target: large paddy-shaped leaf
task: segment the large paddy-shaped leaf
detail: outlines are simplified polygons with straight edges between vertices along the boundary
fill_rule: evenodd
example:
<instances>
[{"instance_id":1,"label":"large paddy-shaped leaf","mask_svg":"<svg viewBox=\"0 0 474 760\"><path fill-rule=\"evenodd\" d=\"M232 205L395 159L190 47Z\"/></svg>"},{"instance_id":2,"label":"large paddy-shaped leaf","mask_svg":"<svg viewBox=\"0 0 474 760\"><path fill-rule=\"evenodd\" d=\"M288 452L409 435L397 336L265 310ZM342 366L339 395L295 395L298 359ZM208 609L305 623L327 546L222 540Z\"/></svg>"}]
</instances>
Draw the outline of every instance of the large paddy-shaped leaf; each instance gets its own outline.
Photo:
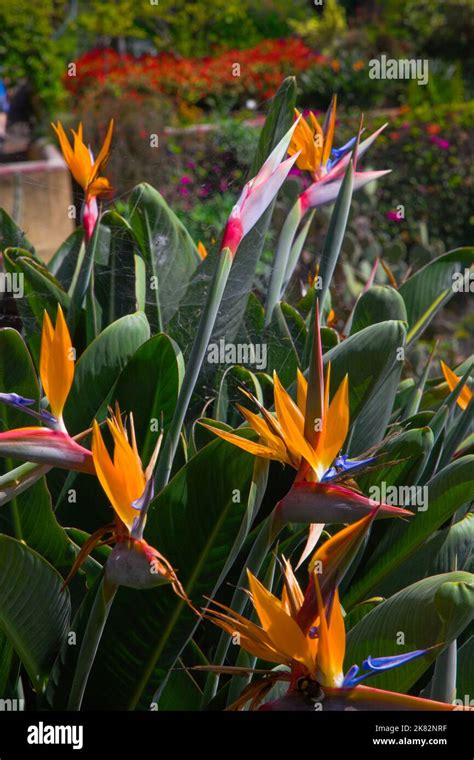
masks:
<instances>
[{"instance_id":1,"label":"large paddy-shaped leaf","mask_svg":"<svg viewBox=\"0 0 474 760\"><path fill-rule=\"evenodd\" d=\"M385 596L392 594L405 586L423 578L450 571L454 568L470 572L474 571L474 513L469 512L458 522L432 534L428 540L404 563L393 573L388 576L379 586L379 593Z\"/></svg>"},{"instance_id":2,"label":"large paddy-shaped leaf","mask_svg":"<svg viewBox=\"0 0 474 760\"><path fill-rule=\"evenodd\" d=\"M453 250L435 259L424 266L399 287L399 292L406 305L409 326L408 341L410 343L421 334L441 307L449 301L456 291L455 276L474 264L474 247L465 247Z\"/></svg>"},{"instance_id":3,"label":"large paddy-shaped leaf","mask_svg":"<svg viewBox=\"0 0 474 760\"><path fill-rule=\"evenodd\" d=\"M68 430L72 434L80 432L88 427L94 418L109 402L111 393L120 373L135 352L150 336L150 328L144 313L138 312L131 315L125 316L110 325L92 341L81 356L76 365L74 381L65 409L65 419Z\"/></svg>"},{"instance_id":4,"label":"large paddy-shaped leaf","mask_svg":"<svg viewBox=\"0 0 474 760\"><path fill-rule=\"evenodd\" d=\"M474 456L466 456L459 459L442 470L427 484L427 508L423 511L418 510L408 523L392 521L375 550L364 564L364 573L351 587L344 600L345 607L349 609L359 602L376 593L379 585L389 574L395 571L414 552L460 508L472 498L474 486Z\"/></svg>"},{"instance_id":5,"label":"large paddy-shaped leaf","mask_svg":"<svg viewBox=\"0 0 474 760\"><path fill-rule=\"evenodd\" d=\"M40 687L48 673L60 645L68 631L70 612L70 602L68 590L63 589L63 579L41 556L17 540L0 534L0 628L4 631L21 660L36 688Z\"/></svg>"},{"instance_id":6,"label":"large paddy-shaped leaf","mask_svg":"<svg viewBox=\"0 0 474 760\"><path fill-rule=\"evenodd\" d=\"M360 665L370 654L374 657L393 655L415 650L442 645L439 649L433 650L423 657L370 679L370 684L375 687L406 693L447 645L459 636L474 617L474 575L464 572L452 572L424 579L404 589L372 609L348 634L345 663L347 668L354 664Z\"/></svg>"},{"instance_id":7,"label":"large paddy-shaped leaf","mask_svg":"<svg viewBox=\"0 0 474 760\"><path fill-rule=\"evenodd\" d=\"M366 407L372 396L380 388L395 366L400 365L398 349L404 345L405 337L405 330L403 324L397 321L387 321L365 328L325 353L323 358L325 366L331 361L331 396L334 394L347 372L349 376L349 397L351 426L355 421ZM372 418L375 424L375 413L372 409ZM383 411L379 410L376 415L380 415Z\"/></svg>"},{"instance_id":8,"label":"large paddy-shaped leaf","mask_svg":"<svg viewBox=\"0 0 474 760\"><path fill-rule=\"evenodd\" d=\"M146 312L153 330L162 330L174 315L182 298L185 294L188 283L200 260L195 244L184 226L168 205L161 194L147 183L142 183L133 190L129 198L130 224L146 264L147 285Z\"/></svg>"},{"instance_id":9,"label":"large paddy-shaped leaf","mask_svg":"<svg viewBox=\"0 0 474 760\"><path fill-rule=\"evenodd\" d=\"M181 353L174 341L166 335L160 334L151 338L139 347L122 372L115 388L114 397L124 412L133 412L138 448L143 462L147 463L152 453L161 425L166 432L172 418L184 370L184 365Z\"/></svg>"}]
</instances>

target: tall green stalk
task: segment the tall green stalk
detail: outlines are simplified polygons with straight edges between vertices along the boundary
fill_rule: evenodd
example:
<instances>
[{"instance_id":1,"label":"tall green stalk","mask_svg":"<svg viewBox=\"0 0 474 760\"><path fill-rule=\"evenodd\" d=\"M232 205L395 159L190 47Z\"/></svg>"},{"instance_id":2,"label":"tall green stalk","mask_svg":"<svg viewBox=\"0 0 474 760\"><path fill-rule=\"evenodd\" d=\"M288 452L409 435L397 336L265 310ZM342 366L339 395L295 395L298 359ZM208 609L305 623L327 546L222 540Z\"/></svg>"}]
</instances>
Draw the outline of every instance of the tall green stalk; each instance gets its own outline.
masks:
<instances>
[{"instance_id":1,"label":"tall green stalk","mask_svg":"<svg viewBox=\"0 0 474 760\"><path fill-rule=\"evenodd\" d=\"M205 305L203 309L187 365L172 421L165 440L158 464L155 483L158 492L165 487L169 480L174 459L179 442L181 431L185 417L205 356L206 351L216 319L232 264L233 258L230 248L224 248L220 253Z\"/></svg>"}]
</instances>

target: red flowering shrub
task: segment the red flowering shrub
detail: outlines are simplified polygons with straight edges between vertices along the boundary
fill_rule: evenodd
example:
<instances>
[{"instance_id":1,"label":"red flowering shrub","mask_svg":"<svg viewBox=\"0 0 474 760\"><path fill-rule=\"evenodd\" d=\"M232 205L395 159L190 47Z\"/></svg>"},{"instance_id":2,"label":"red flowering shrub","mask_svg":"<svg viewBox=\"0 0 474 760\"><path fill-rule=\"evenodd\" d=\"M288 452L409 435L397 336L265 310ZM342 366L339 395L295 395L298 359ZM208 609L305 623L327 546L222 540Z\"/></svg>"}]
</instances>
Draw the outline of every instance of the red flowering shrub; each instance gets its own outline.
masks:
<instances>
[{"instance_id":1,"label":"red flowering shrub","mask_svg":"<svg viewBox=\"0 0 474 760\"><path fill-rule=\"evenodd\" d=\"M228 50L211 57L191 59L179 57L171 53L161 53L155 56L147 55L137 58L130 55L121 55L110 49L96 49L87 53L76 61L76 77L66 77L67 88L74 95L83 95L85 90L93 88L108 89L117 94L122 93L139 100L149 94L163 93L179 103L234 107L251 98L259 101L271 97L275 92L282 78L289 74L297 74L319 63L329 64L326 58L314 52L298 38L282 40L267 40L248 50Z\"/></svg>"}]
</instances>

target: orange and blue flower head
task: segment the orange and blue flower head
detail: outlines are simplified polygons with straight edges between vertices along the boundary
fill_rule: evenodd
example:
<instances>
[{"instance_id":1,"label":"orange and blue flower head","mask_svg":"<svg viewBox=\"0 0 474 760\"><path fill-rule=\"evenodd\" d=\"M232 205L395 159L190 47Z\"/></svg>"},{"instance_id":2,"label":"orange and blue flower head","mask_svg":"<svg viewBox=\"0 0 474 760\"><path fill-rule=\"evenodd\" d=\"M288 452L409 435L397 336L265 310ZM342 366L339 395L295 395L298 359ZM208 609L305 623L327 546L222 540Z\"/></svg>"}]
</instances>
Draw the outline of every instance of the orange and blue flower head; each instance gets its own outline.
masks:
<instances>
[{"instance_id":1,"label":"orange and blue flower head","mask_svg":"<svg viewBox=\"0 0 474 760\"><path fill-rule=\"evenodd\" d=\"M0 394L0 402L16 408L43 422L47 427L65 432L65 428L63 420L63 410L73 382L75 359L71 339L64 315L60 305L58 304L56 322L54 328L48 313L44 313L41 343L40 366L40 379L51 409L51 413L44 409L37 412L30 407L35 404L35 400L26 398L14 392Z\"/></svg>"}]
</instances>

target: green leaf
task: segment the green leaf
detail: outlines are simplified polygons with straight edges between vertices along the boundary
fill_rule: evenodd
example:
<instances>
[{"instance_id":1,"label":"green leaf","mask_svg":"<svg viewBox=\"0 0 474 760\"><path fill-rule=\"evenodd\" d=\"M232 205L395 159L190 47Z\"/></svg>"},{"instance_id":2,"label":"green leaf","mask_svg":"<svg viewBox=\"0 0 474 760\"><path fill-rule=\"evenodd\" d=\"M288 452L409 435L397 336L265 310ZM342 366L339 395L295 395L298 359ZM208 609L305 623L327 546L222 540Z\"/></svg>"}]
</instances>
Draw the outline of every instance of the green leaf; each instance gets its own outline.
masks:
<instances>
[{"instance_id":1,"label":"green leaf","mask_svg":"<svg viewBox=\"0 0 474 760\"><path fill-rule=\"evenodd\" d=\"M18 680L19 670L19 663L18 658L7 636L0 630L0 693L3 698L13 698L17 695L14 689L16 685L14 682Z\"/></svg>"},{"instance_id":2,"label":"green leaf","mask_svg":"<svg viewBox=\"0 0 474 760\"><path fill-rule=\"evenodd\" d=\"M322 289L317 294L321 313L323 313L325 300L340 253L346 229L352 197L354 180L354 172L352 160L348 164L331 216L327 233L322 250L318 275L322 282ZM314 323L310 320L310 325Z\"/></svg>"},{"instance_id":3,"label":"green leaf","mask_svg":"<svg viewBox=\"0 0 474 760\"><path fill-rule=\"evenodd\" d=\"M200 707L201 697L201 692L190 670L181 669L176 670L171 673L165 688L159 702L159 708L160 712L167 711L198 711ZM179 667L184 668L181 664Z\"/></svg>"},{"instance_id":4,"label":"green leaf","mask_svg":"<svg viewBox=\"0 0 474 760\"><path fill-rule=\"evenodd\" d=\"M397 358L397 350L404 345L405 330L401 322L389 321L370 326L358 332L324 354L323 359L325 366L331 360L331 397L335 392L346 374L349 373L349 397L351 426L353 426L358 417L367 406L374 393L378 392L394 368L401 364ZM369 407L373 424L378 422L377 411Z\"/></svg>"},{"instance_id":5,"label":"green leaf","mask_svg":"<svg viewBox=\"0 0 474 760\"><path fill-rule=\"evenodd\" d=\"M423 578L451 571L453 568L470 572L474 569L473 549L474 545L474 513L469 512L458 522L434 533L402 564L398 567L397 572L391 574L378 586L380 594L387 596L394 593L403 587Z\"/></svg>"},{"instance_id":6,"label":"green leaf","mask_svg":"<svg viewBox=\"0 0 474 760\"><path fill-rule=\"evenodd\" d=\"M188 283L200 260L195 244L183 224L169 207L161 194L147 183L142 183L133 190L129 198L130 224L135 236L146 264L147 274L147 298L146 313L153 331L163 330L174 315L186 291Z\"/></svg>"},{"instance_id":7,"label":"green leaf","mask_svg":"<svg viewBox=\"0 0 474 760\"><path fill-rule=\"evenodd\" d=\"M108 245L97 252L94 268L94 294L100 308L102 329L121 317L136 311L137 307L135 280L136 272L135 266L138 246L129 224L117 212L108 212L102 217L101 224L109 233L107 237Z\"/></svg>"},{"instance_id":8,"label":"green leaf","mask_svg":"<svg viewBox=\"0 0 474 760\"><path fill-rule=\"evenodd\" d=\"M373 609L384 601L384 597L374 597L357 605L344 617L344 622L347 633L349 631L358 623Z\"/></svg>"},{"instance_id":9,"label":"green leaf","mask_svg":"<svg viewBox=\"0 0 474 760\"><path fill-rule=\"evenodd\" d=\"M363 491L367 492L371 486L388 487L393 485L408 486L416 484L423 471L424 465L433 445L433 435L430 427L424 427L403 432L394 438L388 440L377 452L376 469L369 473L358 476L358 482ZM410 508L408 501L405 505Z\"/></svg>"},{"instance_id":10,"label":"green leaf","mask_svg":"<svg viewBox=\"0 0 474 760\"><path fill-rule=\"evenodd\" d=\"M291 76L284 79L277 92L271 101L270 107L262 130L257 148L249 173L249 178L254 177L258 172L271 152L291 126L294 116L294 109L296 101L297 87L295 78Z\"/></svg>"},{"instance_id":11,"label":"green leaf","mask_svg":"<svg viewBox=\"0 0 474 760\"><path fill-rule=\"evenodd\" d=\"M87 301L86 320L87 334L96 337L99 331L98 311L98 305L94 296L94 267L96 256L100 253L103 246L108 246L109 230L98 223L95 227L91 239L80 247L72 280L68 292L70 299L70 308L68 314L68 324L71 334L75 332L84 303Z\"/></svg>"},{"instance_id":12,"label":"green leaf","mask_svg":"<svg viewBox=\"0 0 474 760\"><path fill-rule=\"evenodd\" d=\"M38 363L44 310L47 310L54 324L56 319L58 302L67 313L69 305L69 297L54 276L25 251L10 249L4 253L4 260L7 271L23 278L24 296L17 300L25 334L36 362Z\"/></svg>"},{"instance_id":13,"label":"green leaf","mask_svg":"<svg viewBox=\"0 0 474 760\"><path fill-rule=\"evenodd\" d=\"M372 287L360 296L355 307L350 334L354 334L367 326L381 322L391 320L407 321L407 315L405 305L403 299L397 290L391 287L378 285Z\"/></svg>"},{"instance_id":14,"label":"green leaf","mask_svg":"<svg viewBox=\"0 0 474 760\"><path fill-rule=\"evenodd\" d=\"M244 397L239 388L244 387L248 390L262 403L263 399L261 387L256 375L245 367L239 366L231 366L223 374L219 384L219 388L215 404L214 418L218 421L225 422L232 427L238 427L242 421L242 417L236 408L236 404L241 402ZM195 435L199 435L201 431L206 430L202 426L196 425L201 430L195 430Z\"/></svg>"},{"instance_id":15,"label":"green leaf","mask_svg":"<svg viewBox=\"0 0 474 760\"><path fill-rule=\"evenodd\" d=\"M356 457L379 443L384 439L391 417L403 365L403 361L396 361L390 372L378 386L376 391L372 395L351 430L348 450L349 456Z\"/></svg>"},{"instance_id":16,"label":"green leaf","mask_svg":"<svg viewBox=\"0 0 474 760\"><path fill-rule=\"evenodd\" d=\"M167 431L173 415L184 370L182 355L174 341L164 334L159 334L151 338L140 346L121 373L113 395L124 412L133 412L138 449L145 465L151 457L161 425Z\"/></svg>"},{"instance_id":17,"label":"green leaf","mask_svg":"<svg viewBox=\"0 0 474 760\"><path fill-rule=\"evenodd\" d=\"M35 688L40 689L44 683L57 652L68 631L70 612L70 602L68 589L63 589L63 579L41 556L20 542L10 537L0 535L0 628L4 631L21 660Z\"/></svg>"},{"instance_id":18,"label":"green leaf","mask_svg":"<svg viewBox=\"0 0 474 760\"><path fill-rule=\"evenodd\" d=\"M271 322L266 329L263 338L264 341L267 346L267 365L266 370L270 376L275 369L282 383L287 386L296 380L296 371L299 365L298 353L289 326L282 309L282 304L277 303L274 308ZM304 324L301 319L301 329L304 330Z\"/></svg>"},{"instance_id":19,"label":"green leaf","mask_svg":"<svg viewBox=\"0 0 474 760\"><path fill-rule=\"evenodd\" d=\"M321 278L322 288L316 292L317 298L313 301L309 319L309 326L305 352L305 364L309 361L311 345L312 345L315 319L316 300L319 304L320 315L325 313L325 304L334 272L340 253L346 229L352 198L354 182L354 170L352 159L348 165L332 212L327 233L322 250L318 275L318 279Z\"/></svg>"},{"instance_id":20,"label":"green leaf","mask_svg":"<svg viewBox=\"0 0 474 760\"><path fill-rule=\"evenodd\" d=\"M472 693L472 689L474 681L474 635L471 635L458 650L457 666L456 693L456 698L461 701L467 706L474 707L474 697Z\"/></svg>"},{"instance_id":21,"label":"green leaf","mask_svg":"<svg viewBox=\"0 0 474 760\"><path fill-rule=\"evenodd\" d=\"M474 248L466 247L453 250L435 259L424 266L399 287L399 292L406 305L409 326L408 343L413 342L424 330L438 311L454 294L456 285L455 281L456 275L474 263Z\"/></svg>"},{"instance_id":22,"label":"green leaf","mask_svg":"<svg viewBox=\"0 0 474 760\"><path fill-rule=\"evenodd\" d=\"M471 499L474 486L474 455L460 458L442 470L426 485L428 493L428 503L426 511L419 511L407 522L393 521L387 529L382 540L364 565L364 575L353 583L344 600L344 605L348 610L361 601L378 590L380 584L389 574L393 572L438 529L461 507Z\"/></svg>"},{"instance_id":23,"label":"green leaf","mask_svg":"<svg viewBox=\"0 0 474 760\"><path fill-rule=\"evenodd\" d=\"M104 579L99 584L82 637L76 666L67 705L67 710L76 711L81 709L84 694L91 670L93 666L103 631L117 590L117 586L112 586Z\"/></svg>"},{"instance_id":24,"label":"green leaf","mask_svg":"<svg viewBox=\"0 0 474 760\"><path fill-rule=\"evenodd\" d=\"M11 218L4 209L0 208L0 251L4 251L8 248L20 248L34 254L34 249L21 230L15 222Z\"/></svg>"},{"instance_id":25,"label":"green leaf","mask_svg":"<svg viewBox=\"0 0 474 760\"><path fill-rule=\"evenodd\" d=\"M412 486L417 483L422 472L433 445L433 434L429 427L404 432L394 438L388 440L377 452L377 458L372 466L376 469L361 474L357 479L358 485L365 494L377 501L381 501L396 506L403 506L414 511L416 510L416 501L412 499L413 490ZM386 521L377 521L372 526L368 542L358 554L341 586L345 590L351 587L352 579L359 563L367 556L371 556L373 552L378 551L379 544L384 541L387 528ZM396 500L392 498L392 486L397 487ZM418 496L416 490L413 495Z\"/></svg>"},{"instance_id":26,"label":"green leaf","mask_svg":"<svg viewBox=\"0 0 474 760\"><path fill-rule=\"evenodd\" d=\"M233 258L229 248L225 248L220 254L211 284L205 302L202 307L200 318L194 338L172 420L159 456L155 479L156 490L160 490L168 483L176 453L178 449L187 411L199 377L210 341L211 334L222 300L223 294L233 262Z\"/></svg>"},{"instance_id":27,"label":"green leaf","mask_svg":"<svg viewBox=\"0 0 474 760\"><path fill-rule=\"evenodd\" d=\"M145 314L138 312L137 313L123 317L107 327L86 349L76 364L74 382L66 404L65 415L66 426L72 435L90 427L92 420L110 403L114 387L119 375L135 352L149 337L150 329Z\"/></svg>"},{"instance_id":28,"label":"green leaf","mask_svg":"<svg viewBox=\"0 0 474 760\"><path fill-rule=\"evenodd\" d=\"M441 467L445 466L449 462L456 451L472 429L474 418L474 401L472 398L468 407L459 414L455 416L455 421L448 430L445 442L444 443L442 455L440 462Z\"/></svg>"},{"instance_id":29,"label":"green leaf","mask_svg":"<svg viewBox=\"0 0 474 760\"><path fill-rule=\"evenodd\" d=\"M306 241L316 210L312 208L308 216L308 217L297 236L290 250L282 288L282 294L285 292L296 268Z\"/></svg>"},{"instance_id":30,"label":"green leaf","mask_svg":"<svg viewBox=\"0 0 474 760\"><path fill-rule=\"evenodd\" d=\"M68 290L72 281L77 261L80 254L80 250L83 243L84 233L82 228L76 228L61 245L47 264L47 269L61 284L64 290Z\"/></svg>"},{"instance_id":31,"label":"green leaf","mask_svg":"<svg viewBox=\"0 0 474 760\"><path fill-rule=\"evenodd\" d=\"M453 572L425 579L405 588L376 607L351 629L347 637L347 647L345 661L345 670L354 664L360 665L370 655L374 657L393 655L442 644L443 646L418 659L370 679L370 686L405 693L411 688L446 646L460 635L472 618L474 610L474 575L463 572Z\"/></svg>"}]
</instances>

